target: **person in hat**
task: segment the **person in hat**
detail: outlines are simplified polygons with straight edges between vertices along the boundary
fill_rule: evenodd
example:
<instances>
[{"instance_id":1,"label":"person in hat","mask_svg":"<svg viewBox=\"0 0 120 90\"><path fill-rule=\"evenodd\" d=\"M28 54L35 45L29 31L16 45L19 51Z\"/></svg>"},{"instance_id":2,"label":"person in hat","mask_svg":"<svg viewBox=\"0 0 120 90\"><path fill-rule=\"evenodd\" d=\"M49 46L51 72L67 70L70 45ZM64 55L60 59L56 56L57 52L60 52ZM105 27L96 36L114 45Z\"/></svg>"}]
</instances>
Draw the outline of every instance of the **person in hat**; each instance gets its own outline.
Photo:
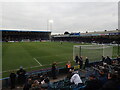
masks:
<instances>
[{"instance_id":1,"label":"person in hat","mask_svg":"<svg viewBox=\"0 0 120 90\"><path fill-rule=\"evenodd\" d=\"M26 75L26 72L21 65L20 70L17 71L18 79L18 84L22 86L25 82L26 78L25 73Z\"/></svg>"}]
</instances>

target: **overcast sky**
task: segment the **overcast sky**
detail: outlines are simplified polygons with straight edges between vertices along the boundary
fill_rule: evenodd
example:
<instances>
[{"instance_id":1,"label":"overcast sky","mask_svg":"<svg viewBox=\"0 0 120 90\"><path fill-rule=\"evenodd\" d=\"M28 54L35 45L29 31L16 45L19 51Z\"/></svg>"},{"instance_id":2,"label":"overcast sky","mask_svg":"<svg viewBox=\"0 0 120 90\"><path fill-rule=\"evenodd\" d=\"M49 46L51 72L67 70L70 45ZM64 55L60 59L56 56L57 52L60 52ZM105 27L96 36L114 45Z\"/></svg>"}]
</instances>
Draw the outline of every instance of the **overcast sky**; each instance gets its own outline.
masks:
<instances>
[{"instance_id":1,"label":"overcast sky","mask_svg":"<svg viewBox=\"0 0 120 90\"><path fill-rule=\"evenodd\" d=\"M114 30L118 28L118 3L116 2L13 2L9 3L7 2L2 4L2 28L15 29L26 29L39 30L43 30L52 29L52 33L64 33L65 31L72 32L76 32L95 31ZM48 24L48 20L53 20L53 22L52 24ZM46 27L49 26L49 28Z\"/></svg>"}]
</instances>

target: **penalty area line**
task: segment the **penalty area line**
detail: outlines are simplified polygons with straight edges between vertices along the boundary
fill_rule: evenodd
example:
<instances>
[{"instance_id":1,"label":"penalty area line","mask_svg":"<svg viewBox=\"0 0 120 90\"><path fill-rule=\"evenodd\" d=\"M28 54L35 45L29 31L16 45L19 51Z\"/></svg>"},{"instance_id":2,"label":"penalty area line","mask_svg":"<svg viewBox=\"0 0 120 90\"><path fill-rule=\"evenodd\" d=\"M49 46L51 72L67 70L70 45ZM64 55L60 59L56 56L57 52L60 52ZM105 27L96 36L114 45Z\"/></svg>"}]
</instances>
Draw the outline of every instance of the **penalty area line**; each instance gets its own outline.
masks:
<instances>
[{"instance_id":1,"label":"penalty area line","mask_svg":"<svg viewBox=\"0 0 120 90\"><path fill-rule=\"evenodd\" d=\"M33 58L41 67L42 65L36 58Z\"/></svg>"}]
</instances>

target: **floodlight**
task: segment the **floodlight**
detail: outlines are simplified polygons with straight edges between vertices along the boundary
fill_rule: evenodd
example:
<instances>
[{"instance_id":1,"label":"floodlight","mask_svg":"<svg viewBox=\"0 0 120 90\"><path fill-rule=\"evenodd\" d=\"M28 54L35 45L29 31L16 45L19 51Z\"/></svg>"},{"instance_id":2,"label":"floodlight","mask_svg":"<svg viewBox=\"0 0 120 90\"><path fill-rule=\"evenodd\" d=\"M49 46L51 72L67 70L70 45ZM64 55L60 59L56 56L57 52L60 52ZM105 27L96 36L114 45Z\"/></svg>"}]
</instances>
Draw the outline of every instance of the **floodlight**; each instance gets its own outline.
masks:
<instances>
[{"instance_id":1,"label":"floodlight","mask_svg":"<svg viewBox=\"0 0 120 90\"><path fill-rule=\"evenodd\" d=\"M49 20L49 23L53 23L53 20Z\"/></svg>"}]
</instances>

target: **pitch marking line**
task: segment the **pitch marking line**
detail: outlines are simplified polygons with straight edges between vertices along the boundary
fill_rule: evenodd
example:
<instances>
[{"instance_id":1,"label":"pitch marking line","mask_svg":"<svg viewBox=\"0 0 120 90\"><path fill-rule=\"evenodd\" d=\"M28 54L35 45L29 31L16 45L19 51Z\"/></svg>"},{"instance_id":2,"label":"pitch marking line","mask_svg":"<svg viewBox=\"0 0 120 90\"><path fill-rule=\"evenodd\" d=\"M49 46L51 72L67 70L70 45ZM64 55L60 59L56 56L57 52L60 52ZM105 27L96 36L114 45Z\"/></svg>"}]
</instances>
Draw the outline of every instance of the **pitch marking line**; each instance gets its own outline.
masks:
<instances>
[{"instance_id":1,"label":"pitch marking line","mask_svg":"<svg viewBox=\"0 0 120 90\"><path fill-rule=\"evenodd\" d=\"M33 58L41 67L42 65L36 58Z\"/></svg>"},{"instance_id":2,"label":"pitch marking line","mask_svg":"<svg viewBox=\"0 0 120 90\"><path fill-rule=\"evenodd\" d=\"M14 71L20 70L18 69L11 69L13 70L2 71L2 73ZM41 66L31 66L33 67L28 67L22 69L26 69L39 67ZM41 65L44 66L53 65L51 64L44 64L46 65ZM57 62L60 63L64 63L68 61L64 61L62 62ZM1 71L0 73L1 75Z\"/></svg>"}]
</instances>

